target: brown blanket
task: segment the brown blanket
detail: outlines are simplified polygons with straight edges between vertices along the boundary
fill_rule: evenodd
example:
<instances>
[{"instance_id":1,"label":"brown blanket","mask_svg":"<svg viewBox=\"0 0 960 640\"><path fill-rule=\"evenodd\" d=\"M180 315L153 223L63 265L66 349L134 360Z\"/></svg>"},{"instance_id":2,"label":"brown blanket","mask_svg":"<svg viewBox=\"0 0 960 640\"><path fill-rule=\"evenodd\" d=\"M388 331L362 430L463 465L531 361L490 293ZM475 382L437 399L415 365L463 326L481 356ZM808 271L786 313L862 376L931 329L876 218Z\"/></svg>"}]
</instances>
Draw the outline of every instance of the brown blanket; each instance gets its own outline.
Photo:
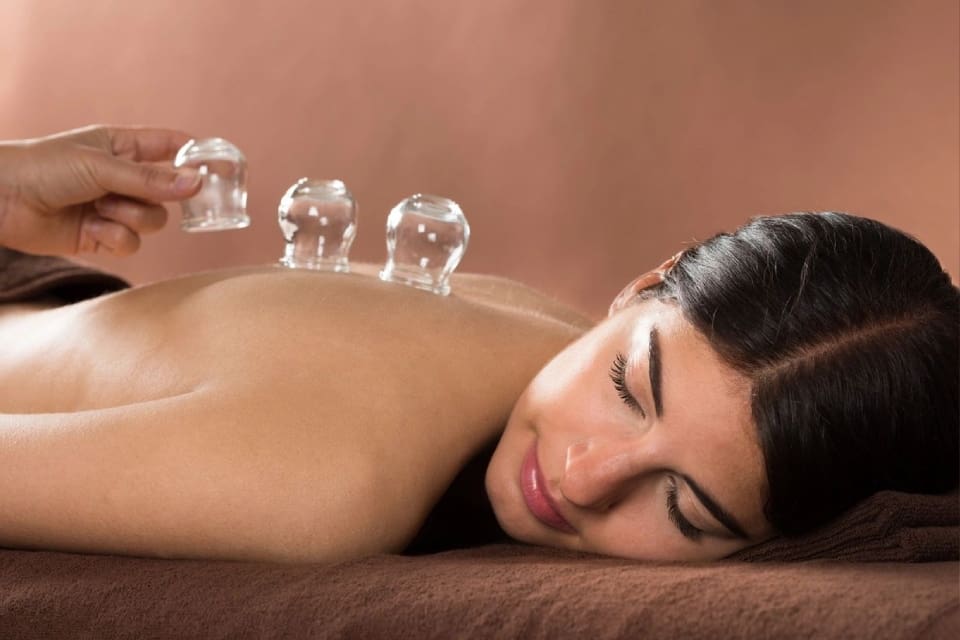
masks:
<instances>
[{"instance_id":1,"label":"brown blanket","mask_svg":"<svg viewBox=\"0 0 960 640\"><path fill-rule=\"evenodd\" d=\"M885 491L877 493L821 529L796 538L779 538L734 554L731 559L750 561L791 561L821 559L868 562L890 561L905 562L924 562L959 559L960 553L960 498L956 492L940 496L916 495Z\"/></svg>"},{"instance_id":2,"label":"brown blanket","mask_svg":"<svg viewBox=\"0 0 960 640\"><path fill-rule=\"evenodd\" d=\"M41 296L49 296L57 298L67 303L78 301L128 287L128 283L116 276L64 259L53 257L31 256L0 246L0 304L25 300Z\"/></svg>"},{"instance_id":3,"label":"brown blanket","mask_svg":"<svg viewBox=\"0 0 960 640\"><path fill-rule=\"evenodd\" d=\"M957 563L844 563L716 563L708 565L668 565L639 563L515 545L496 545L418 557L380 556L334 565L281 565L136 559L0 550L0 638L491 638L648 638L960 638Z\"/></svg>"},{"instance_id":4,"label":"brown blanket","mask_svg":"<svg viewBox=\"0 0 960 640\"><path fill-rule=\"evenodd\" d=\"M334 565L290 565L158 560L0 550L0 638L381 638L505 637L510 638L953 638L960 637L960 594L958 590L958 495L920 497L883 491L829 525L802 538L774 540L735 555L736 560L704 565L673 565L640 563L516 545L497 545L412 557L385 555ZM52 295L69 302L127 286L121 279L53 258L35 259L0 248L0 303ZM456 510L437 512L458 520Z\"/></svg>"}]
</instances>

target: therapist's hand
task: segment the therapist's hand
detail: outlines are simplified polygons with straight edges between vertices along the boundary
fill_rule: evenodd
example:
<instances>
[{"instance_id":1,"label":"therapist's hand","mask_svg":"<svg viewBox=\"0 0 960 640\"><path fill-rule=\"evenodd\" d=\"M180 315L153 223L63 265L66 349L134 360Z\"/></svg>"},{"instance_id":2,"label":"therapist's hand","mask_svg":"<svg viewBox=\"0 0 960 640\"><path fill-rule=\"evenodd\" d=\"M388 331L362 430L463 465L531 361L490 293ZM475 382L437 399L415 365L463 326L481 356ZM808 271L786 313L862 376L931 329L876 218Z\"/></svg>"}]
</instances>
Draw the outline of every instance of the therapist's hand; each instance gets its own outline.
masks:
<instances>
[{"instance_id":1,"label":"therapist's hand","mask_svg":"<svg viewBox=\"0 0 960 640\"><path fill-rule=\"evenodd\" d=\"M94 126L32 140L0 142L0 245L29 253L48 255L66 255L102 251L121 256L135 252L140 247L140 235L158 230L166 224L167 212L160 203L185 199L199 191L201 178L194 169L173 169L170 163L178 149L191 138L185 133L171 130L134 127Z\"/></svg>"}]
</instances>

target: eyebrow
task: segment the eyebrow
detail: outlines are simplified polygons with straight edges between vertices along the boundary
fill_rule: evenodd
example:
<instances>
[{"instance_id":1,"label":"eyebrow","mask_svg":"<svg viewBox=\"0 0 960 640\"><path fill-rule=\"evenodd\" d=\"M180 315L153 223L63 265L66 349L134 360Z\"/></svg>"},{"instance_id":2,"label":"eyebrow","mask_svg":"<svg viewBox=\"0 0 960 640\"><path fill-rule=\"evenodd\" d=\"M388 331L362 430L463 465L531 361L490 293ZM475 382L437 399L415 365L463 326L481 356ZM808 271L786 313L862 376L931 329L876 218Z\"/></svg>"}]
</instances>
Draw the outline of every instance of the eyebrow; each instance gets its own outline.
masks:
<instances>
[{"instance_id":1,"label":"eyebrow","mask_svg":"<svg viewBox=\"0 0 960 640\"><path fill-rule=\"evenodd\" d=\"M718 521L739 539L749 540L749 537L743 528L731 514L717 503L706 491L690 477L684 474L679 474L683 479L698 499L717 521Z\"/></svg>"},{"instance_id":2,"label":"eyebrow","mask_svg":"<svg viewBox=\"0 0 960 640\"><path fill-rule=\"evenodd\" d=\"M683 479L697 498L716 520L735 536L740 539L749 540L748 536L743 528L731 514L717 503L702 487L686 474L679 474ZM658 331L656 327L650 329L648 344L648 372L652 396L657 417L661 417L663 412L661 387L662 383L662 364Z\"/></svg>"},{"instance_id":3,"label":"eyebrow","mask_svg":"<svg viewBox=\"0 0 960 640\"><path fill-rule=\"evenodd\" d=\"M659 336L657 328L653 327L650 332L648 342L648 373L655 411L657 417L661 417L663 412L661 389L661 383L662 373L659 340Z\"/></svg>"}]
</instances>

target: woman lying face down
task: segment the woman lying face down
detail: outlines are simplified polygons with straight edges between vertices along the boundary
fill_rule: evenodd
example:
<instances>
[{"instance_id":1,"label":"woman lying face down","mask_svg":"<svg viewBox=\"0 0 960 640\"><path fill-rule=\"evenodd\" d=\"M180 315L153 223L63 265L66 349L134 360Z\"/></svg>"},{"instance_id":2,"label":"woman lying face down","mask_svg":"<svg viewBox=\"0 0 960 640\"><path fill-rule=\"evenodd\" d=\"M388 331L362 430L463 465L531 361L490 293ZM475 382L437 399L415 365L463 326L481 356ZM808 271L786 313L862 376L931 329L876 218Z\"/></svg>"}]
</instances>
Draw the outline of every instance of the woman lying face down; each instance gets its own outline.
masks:
<instances>
[{"instance_id":1,"label":"woman lying face down","mask_svg":"<svg viewBox=\"0 0 960 640\"><path fill-rule=\"evenodd\" d=\"M518 401L488 469L487 490L500 523L512 537L532 543L642 559L716 559L777 534L798 534L820 525L872 493L883 489L936 494L958 486L958 291L927 249L908 237L874 221L833 213L755 219L732 235L723 234L690 249L631 284L611 307L610 317L559 354L535 378Z\"/></svg>"},{"instance_id":2,"label":"woman lying face down","mask_svg":"<svg viewBox=\"0 0 960 640\"><path fill-rule=\"evenodd\" d=\"M0 370L0 485L21 487L0 497L0 545L156 556L329 561L406 548L461 468L492 440L500 439L486 472L486 491L496 519L509 536L524 542L640 559L716 559L779 534L796 534L818 526L879 489L939 494L957 486L958 292L930 252L905 235L872 221L838 214L800 214L753 220L738 231L692 247L626 287L605 320L586 332L575 316L525 289L496 280L469 277L455 284L455 296L440 298L366 277L255 269L188 276L62 307L0 309L0 337L6 349Z\"/></svg>"}]
</instances>

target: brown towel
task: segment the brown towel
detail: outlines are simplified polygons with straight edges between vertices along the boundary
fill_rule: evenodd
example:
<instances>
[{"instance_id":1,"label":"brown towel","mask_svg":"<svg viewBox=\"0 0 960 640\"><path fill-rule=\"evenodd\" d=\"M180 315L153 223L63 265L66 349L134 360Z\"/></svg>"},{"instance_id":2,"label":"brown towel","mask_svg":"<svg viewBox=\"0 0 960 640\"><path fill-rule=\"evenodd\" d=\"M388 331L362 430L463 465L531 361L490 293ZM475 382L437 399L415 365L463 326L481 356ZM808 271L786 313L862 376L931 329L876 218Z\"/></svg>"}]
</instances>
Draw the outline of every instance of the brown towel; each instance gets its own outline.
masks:
<instances>
[{"instance_id":1,"label":"brown towel","mask_svg":"<svg viewBox=\"0 0 960 640\"><path fill-rule=\"evenodd\" d=\"M381 555L345 563L302 565L157 560L0 550L0 638L195 638L370 638L432 638L613 639L818 638L960 638L957 563L720 563L669 565L628 561L510 544L413 557Z\"/></svg>"},{"instance_id":2,"label":"brown towel","mask_svg":"<svg viewBox=\"0 0 960 640\"><path fill-rule=\"evenodd\" d=\"M791 538L778 538L733 554L730 559L748 561L789 561L825 559L861 562L893 561L898 562L921 562L957 560L960 553L960 499L957 492L938 496L908 494L885 491L878 493L864 501L828 525L807 535Z\"/></svg>"},{"instance_id":3,"label":"brown towel","mask_svg":"<svg viewBox=\"0 0 960 640\"><path fill-rule=\"evenodd\" d=\"M43 296L51 296L59 299L66 303L70 303L100 295L128 287L128 283L116 276L60 258L28 255L9 249L0 247L0 304L27 300Z\"/></svg>"}]
</instances>

